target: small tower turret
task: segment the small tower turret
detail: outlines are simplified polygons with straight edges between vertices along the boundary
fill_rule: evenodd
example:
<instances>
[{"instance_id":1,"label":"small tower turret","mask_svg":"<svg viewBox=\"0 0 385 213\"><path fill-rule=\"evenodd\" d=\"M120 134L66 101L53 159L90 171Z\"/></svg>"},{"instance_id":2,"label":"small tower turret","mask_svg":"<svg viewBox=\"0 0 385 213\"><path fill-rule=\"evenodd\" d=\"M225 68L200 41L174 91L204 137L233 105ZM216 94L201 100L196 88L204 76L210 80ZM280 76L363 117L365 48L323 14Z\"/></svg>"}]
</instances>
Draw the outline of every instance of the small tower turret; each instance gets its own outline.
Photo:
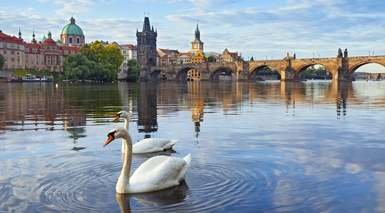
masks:
<instances>
[{"instance_id":1,"label":"small tower turret","mask_svg":"<svg viewBox=\"0 0 385 213\"><path fill-rule=\"evenodd\" d=\"M19 39L22 39L22 34L19 26L19 32L18 33Z\"/></svg>"}]
</instances>

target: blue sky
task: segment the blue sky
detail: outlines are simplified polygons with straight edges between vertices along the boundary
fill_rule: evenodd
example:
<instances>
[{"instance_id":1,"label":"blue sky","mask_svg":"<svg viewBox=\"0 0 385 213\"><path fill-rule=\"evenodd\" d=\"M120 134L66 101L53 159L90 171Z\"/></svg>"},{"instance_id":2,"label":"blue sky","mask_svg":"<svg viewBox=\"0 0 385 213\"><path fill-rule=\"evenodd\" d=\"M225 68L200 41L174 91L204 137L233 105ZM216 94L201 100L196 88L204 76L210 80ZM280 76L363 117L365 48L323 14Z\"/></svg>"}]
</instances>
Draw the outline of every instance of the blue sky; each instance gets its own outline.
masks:
<instances>
[{"instance_id":1,"label":"blue sky","mask_svg":"<svg viewBox=\"0 0 385 213\"><path fill-rule=\"evenodd\" d=\"M0 29L9 34L16 34L20 26L26 40L30 39L33 28L40 39L45 32L52 31L54 38L58 39L62 27L67 23L69 18L73 15L85 33L87 41L99 39L124 43L136 43L135 33L137 28L141 29L144 13L149 15L151 22L158 30L158 47L178 49L184 51L190 49L190 43L193 38L195 25L199 21L202 39L205 43L205 50L220 52L226 47L233 51L240 51L245 58L252 56L259 59L272 58L282 58L287 51L296 53L298 57L327 57L336 56L338 47L350 49L350 55L366 55L370 53L385 55L385 2L378 0L367 1L363 0L227 0L16 0L1 0L0 5Z\"/></svg>"}]
</instances>

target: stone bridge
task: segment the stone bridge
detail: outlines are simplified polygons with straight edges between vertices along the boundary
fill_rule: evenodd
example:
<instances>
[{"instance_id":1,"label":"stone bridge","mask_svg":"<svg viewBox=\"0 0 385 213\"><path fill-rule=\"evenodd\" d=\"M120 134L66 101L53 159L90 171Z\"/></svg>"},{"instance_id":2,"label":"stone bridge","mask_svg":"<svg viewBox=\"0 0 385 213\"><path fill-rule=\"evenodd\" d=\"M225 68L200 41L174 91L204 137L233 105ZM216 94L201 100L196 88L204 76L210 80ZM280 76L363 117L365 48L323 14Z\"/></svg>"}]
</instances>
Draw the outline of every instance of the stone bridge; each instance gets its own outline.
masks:
<instances>
[{"instance_id":1,"label":"stone bridge","mask_svg":"<svg viewBox=\"0 0 385 213\"><path fill-rule=\"evenodd\" d=\"M249 79L255 74L259 71L265 68L275 71L281 76L281 80L299 80L300 74L304 71L309 67L315 65L320 65L324 66L327 71L331 74L333 79L349 81L353 80L353 73L360 67L367 64L374 63L379 64L385 67L385 56L359 56L355 57L347 57L325 58L307 58L299 59L291 58L280 60L249 61L249 67L248 71L249 75Z\"/></svg>"},{"instance_id":2,"label":"stone bridge","mask_svg":"<svg viewBox=\"0 0 385 213\"><path fill-rule=\"evenodd\" d=\"M155 80L173 80L184 81L189 79L188 72L192 70L199 76L199 80L219 80L220 76L223 75L231 77L231 79L242 80L247 80L247 72L244 71L247 70L247 63L242 61L238 62L226 63L208 63L210 62L195 64L183 64L163 66L155 66L151 67L149 75L150 79Z\"/></svg>"},{"instance_id":3,"label":"stone bridge","mask_svg":"<svg viewBox=\"0 0 385 213\"><path fill-rule=\"evenodd\" d=\"M385 56L364 56L348 57L347 51L346 49L344 55L340 54L334 58L306 58L298 59L294 57L289 57L279 60L268 60L240 61L223 63L215 62L209 62L198 64L183 64L163 66L154 66L149 69L149 73L147 74L151 80L177 80L182 81L189 80L190 76L189 71L194 70L193 75L197 75L199 80L219 80L226 75L227 79L238 80L253 80L253 77L260 71L268 69L276 72L280 75L280 79L284 81L295 81L300 79L300 74L309 67L315 65L322 65L332 76L333 80L349 81L353 80L353 73L361 66L371 63L376 63L385 66Z\"/></svg>"}]
</instances>

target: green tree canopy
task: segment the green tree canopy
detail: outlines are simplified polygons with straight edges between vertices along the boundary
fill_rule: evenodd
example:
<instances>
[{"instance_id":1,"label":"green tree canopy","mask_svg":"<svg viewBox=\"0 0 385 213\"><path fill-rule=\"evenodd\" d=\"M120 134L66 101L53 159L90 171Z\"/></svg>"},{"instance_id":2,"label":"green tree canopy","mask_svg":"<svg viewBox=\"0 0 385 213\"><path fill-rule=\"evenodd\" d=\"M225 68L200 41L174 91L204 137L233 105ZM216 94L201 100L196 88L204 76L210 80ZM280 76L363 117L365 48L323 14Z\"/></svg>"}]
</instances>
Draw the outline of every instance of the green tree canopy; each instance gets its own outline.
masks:
<instances>
[{"instance_id":1,"label":"green tree canopy","mask_svg":"<svg viewBox=\"0 0 385 213\"><path fill-rule=\"evenodd\" d=\"M210 55L207 59L208 62L216 62L216 57L212 55Z\"/></svg>"},{"instance_id":2,"label":"green tree canopy","mask_svg":"<svg viewBox=\"0 0 385 213\"><path fill-rule=\"evenodd\" d=\"M128 69L127 72L127 80L132 81L137 81L139 79L140 69L139 63L136 60L132 59L127 62Z\"/></svg>"},{"instance_id":3,"label":"green tree canopy","mask_svg":"<svg viewBox=\"0 0 385 213\"><path fill-rule=\"evenodd\" d=\"M64 65L64 73L66 78L72 80L85 80L108 81L112 81L116 79L119 67L123 61L123 57L118 46L114 44L107 44L103 42L99 41L95 41L82 47L79 54L73 55L66 58Z\"/></svg>"},{"instance_id":4,"label":"green tree canopy","mask_svg":"<svg viewBox=\"0 0 385 213\"><path fill-rule=\"evenodd\" d=\"M2 70L5 63L5 59L0 53L0 70Z\"/></svg>"}]
</instances>

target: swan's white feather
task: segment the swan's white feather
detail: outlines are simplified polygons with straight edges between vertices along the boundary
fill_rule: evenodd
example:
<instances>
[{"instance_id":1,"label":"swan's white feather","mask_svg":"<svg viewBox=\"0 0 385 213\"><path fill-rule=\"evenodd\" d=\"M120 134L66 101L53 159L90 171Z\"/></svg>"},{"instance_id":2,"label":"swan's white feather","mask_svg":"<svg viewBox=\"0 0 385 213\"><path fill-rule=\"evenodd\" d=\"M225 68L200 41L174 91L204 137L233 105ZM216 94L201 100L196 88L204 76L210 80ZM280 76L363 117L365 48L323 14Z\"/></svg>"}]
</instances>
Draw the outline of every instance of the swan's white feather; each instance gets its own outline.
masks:
<instances>
[{"instance_id":1,"label":"swan's white feather","mask_svg":"<svg viewBox=\"0 0 385 213\"><path fill-rule=\"evenodd\" d=\"M186 172L191 160L191 156L189 155L184 158L171 157L167 156L156 156L149 159L140 165L135 171L130 178L127 190L130 193L140 193L160 190L179 185L182 180L184 179Z\"/></svg>"},{"instance_id":2,"label":"swan's white feather","mask_svg":"<svg viewBox=\"0 0 385 213\"><path fill-rule=\"evenodd\" d=\"M133 145L133 151L131 151L135 154L140 154L147 153L158 152L170 149L177 143L177 140L173 140L160 138L145 138L147 139L143 139Z\"/></svg>"}]
</instances>

